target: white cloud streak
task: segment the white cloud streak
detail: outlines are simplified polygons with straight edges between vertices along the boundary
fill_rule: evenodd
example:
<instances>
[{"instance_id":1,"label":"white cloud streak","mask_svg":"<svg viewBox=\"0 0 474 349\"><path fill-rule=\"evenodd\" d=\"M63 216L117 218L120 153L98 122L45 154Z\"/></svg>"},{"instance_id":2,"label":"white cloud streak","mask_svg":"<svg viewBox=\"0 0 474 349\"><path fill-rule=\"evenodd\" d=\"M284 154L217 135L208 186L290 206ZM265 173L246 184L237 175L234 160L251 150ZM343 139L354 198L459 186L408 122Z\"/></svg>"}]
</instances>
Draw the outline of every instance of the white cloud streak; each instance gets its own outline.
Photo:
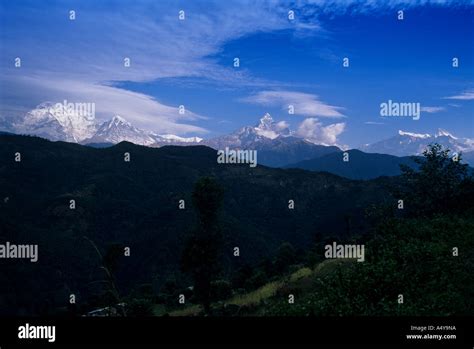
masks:
<instances>
[{"instance_id":1,"label":"white cloud streak","mask_svg":"<svg viewBox=\"0 0 474 349\"><path fill-rule=\"evenodd\" d=\"M348 11L352 13L394 7L399 5L412 6L411 1L371 1L364 3L357 1L299 1L205 0L181 3L186 12L186 21L178 21L179 8L176 1L139 1L135 2L111 1L104 4L92 2L76 2L73 7L76 11L76 21L69 21L67 15L72 4L59 2L37 5L33 2L17 6L2 5L2 45L0 64L0 116L13 116L20 111L45 101L80 100L92 100L98 105L99 119L118 112L138 126L159 132L193 133L206 131L188 122L200 120L198 115L191 112L183 117L174 115L176 106L167 105L146 94L128 91L119 83L153 81L165 78L191 78L211 80L232 86L268 86L268 82L257 79L244 69L237 73L229 66L222 65L217 59L225 43L259 32L269 32L292 28L297 36L322 31L317 14L341 14ZM343 117L340 108L325 104L314 95L292 92L273 92L261 97L271 103L287 103L290 99L295 105L295 113L315 117ZM13 68L13 57L22 57L22 68ZM292 23L287 17L289 7L295 11L295 19ZM450 99L472 99L473 92L469 95L454 96ZM125 57L131 58L131 67L125 68L122 62ZM22 23L25 25L8 25L7 23Z\"/></svg>"},{"instance_id":2,"label":"white cloud streak","mask_svg":"<svg viewBox=\"0 0 474 349\"><path fill-rule=\"evenodd\" d=\"M261 91L253 95L242 99L244 102L266 106L275 106L283 109L288 110L289 106L293 106L294 110L294 114L299 115L318 117L337 118L346 117L339 111L344 108L330 105L321 101L317 95L291 91Z\"/></svg>"},{"instance_id":3,"label":"white cloud streak","mask_svg":"<svg viewBox=\"0 0 474 349\"><path fill-rule=\"evenodd\" d=\"M437 113L446 110L446 108L445 107L433 106L424 106L426 107L421 107L421 109L419 109L423 112L430 113Z\"/></svg>"},{"instance_id":4,"label":"white cloud streak","mask_svg":"<svg viewBox=\"0 0 474 349\"><path fill-rule=\"evenodd\" d=\"M28 35L15 32L17 26L4 26L5 38L14 38L2 42L2 58L0 65L2 93L0 93L1 116L14 116L7 113L33 107L45 101L58 102L65 99L96 102L99 120L118 113L138 126L159 132L173 132L181 134L206 131L201 128L182 121L197 121L202 117L188 110L184 117L176 113L176 106L165 105L147 94L132 92L122 87L128 82L146 82L166 78L197 78L215 81L225 85L257 85L265 83L251 77L249 73L243 69L237 72L232 67L232 61L225 67L214 58L226 42L253 33L283 29L290 26L288 20L278 11L273 11L270 3L245 1L225 3L218 1L206 1L206 12L199 3L186 3L186 18L183 22L178 19L179 7L173 2L141 2L124 5L121 1L106 11L107 15L85 3L76 6L76 21L68 21L68 11L59 3L45 7L5 10L4 15L30 25ZM13 57L22 58L22 67L16 69L13 65ZM124 67L124 57L130 58L131 67ZM186 106L186 95L181 103Z\"/></svg>"},{"instance_id":5,"label":"white cloud streak","mask_svg":"<svg viewBox=\"0 0 474 349\"><path fill-rule=\"evenodd\" d=\"M474 100L474 89L469 89L465 91L458 95L451 96L447 97L444 97L444 99L459 100Z\"/></svg>"}]
</instances>

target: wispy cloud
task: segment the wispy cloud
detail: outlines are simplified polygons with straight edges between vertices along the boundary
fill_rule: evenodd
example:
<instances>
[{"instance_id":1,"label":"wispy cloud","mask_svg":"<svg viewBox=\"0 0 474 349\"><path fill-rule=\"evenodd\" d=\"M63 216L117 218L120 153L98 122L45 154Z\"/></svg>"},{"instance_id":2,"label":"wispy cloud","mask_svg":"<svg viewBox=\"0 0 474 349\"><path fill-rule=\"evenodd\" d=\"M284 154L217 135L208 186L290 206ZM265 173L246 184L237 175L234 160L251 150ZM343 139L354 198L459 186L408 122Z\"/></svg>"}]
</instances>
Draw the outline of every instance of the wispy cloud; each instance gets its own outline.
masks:
<instances>
[{"instance_id":1,"label":"wispy cloud","mask_svg":"<svg viewBox=\"0 0 474 349\"><path fill-rule=\"evenodd\" d=\"M472 5L474 1L470 0L461 1L457 0L398 0L372 0L368 1L352 0L307 0L305 1L298 2L305 10L307 15L312 14L337 15L346 14L351 14L355 15L360 14L365 14L395 9L405 9L427 5L448 6L462 7Z\"/></svg>"},{"instance_id":2,"label":"wispy cloud","mask_svg":"<svg viewBox=\"0 0 474 349\"><path fill-rule=\"evenodd\" d=\"M285 105L291 103L295 106L295 113L311 117L344 117L340 108L320 101L316 95L287 91L267 91L276 88L272 83L258 78L245 69L233 70L232 62L224 63L218 59L226 43L257 33L291 30L299 37L324 32L318 16L356 13L422 5L426 1L375 1L361 2L357 0L326 1L318 0L298 1L206 0L185 2L167 1L139 1L135 2L111 1L106 3L82 2L50 2L46 4L33 2L4 2L0 16L2 35L2 45L0 65L1 103L1 114L26 108L45 101L80 100L92 101L101 106L99 118L118 112L137 125L160 132L205 132L192 123L201 117L190 110L184 116L174 115L176 108L148 95L125 90L123 83L132 82L140 83L166 79L195 79L201 81L213 81L222 86L258 87L265 91L255 98L265 103ZM16 57L22 58L22 68L15 68L12 61ZM67 16L70 9L76 10L76 20L70 21ZM470 94L450 97L452 99L471 99L474 92ZM184 9L186 18L183 22L177 18L180 9ZM124 68L123 59L129 57L132 65ZM288 12L291 8L295 13L295 20L289 20ZM437 4L457 4L453 1L436 1Z\"/></svg>"},{"instance_id":3,"label":"wispy cloud","mask_svg":"<svg viewBox=\"0 0 474 349\"><path fill-rule=\"evenodd\" d=\"M25 101L24 108L16 108L18 116L35 107L38 101L50 101L54 103L63 101L85 103L95 103L96 114L107 120L115 115L121 115L132 121L136 126L165 133L176 133L180 134L195 133L206 133L207 131L200 127L182 122L204 119L205 117L186 109L184 114L180 114L177 106L171 106L163 104L148 95L88 81L55 79L49 78L45 80L41 75L37 77L18 77L9 83L9 90L5 90L1 95L4 100L3 107L9 110L13 110L17 101L17 92L23 88L28 87L30 101Z\"/></svg>"},{"instance_id":4,"label":"wispy cloud","mask_svg":"<svg viewBox=\"0 0 474 349\"><path fill-rule=\"evenodd\" d=\"M371 125L383 125L386 123L381 122L367 121L365 122L364 123L364 124Z\"/></svg>"},{"instance_id":5,"label":"wispy cloud","mask_svg":"<svg viewBox=\"0 0 474 349\"><path fill-rule=\"evenodd\" d=\"M141 2L124 5L119 2L115 6L108 8L106 17L103 8L79 3L72 7L76 12L76 20L71 21L67 18L70 5L66 7L59 2L45 6L19 8L6 6L1 16L12 21L29 23L28 34L17 32L18 26L3 25L6 40L2 42L2 59L0 63L0 83L6 92L1 94L2 114L28 106L32 107L46 100L56 102L64 99L96 102L99 119L118 112L137 125L160 132L201 132L205 130L182 121L193 121L200 118L190 110L183 116L175 113L176 106L167 105L145 94L132 92L123 88L123 82L145 82L168 78L195 78L215 81L222 85L259 86L268 84L253 77L244 69L234 70L230 60L227 66L213 58L219 53L226 42L254 33L284 29L292 25L278 9L273 12L270 2L232 2L206 1L206 11L202 11L202 4L191 2L184 5L186 18L183 22L178 19L179 6L174 2ZM21 57L22 68L14 68L14 57ZM130 58L130 67L124 66L124 58ZM187 105L184 95L182 104Z\"/></svg>"},{"instance_id":6,"label":"wispy cloud","mask_svg":"<svg viewBox=\"0 0 474 349\"><path fill-rule=\"evenodd\" d=\"M421 109L419 109L423 112L430 113L437 113L446 110L446 108L445 107L433 106L424 106L426 107L421 107Z\"/></svg>"},{"instance_id":7,"label":"wispy cloud","mask_svg":"<svg viewBox=\"0 0 474 349\"><path fill-rule=\"evenodd\" d=\"M465 91L458 95L451 96L447 97L444 97L444 99L459 100L474 100L474 89L469 89Z\"/></svg>"},{"instance_id":8,"label":"wispy cloud","mask_svg":"<svg viewBox=\"0 0 474 349\"><path fill-rule=\"evenodd\" d=\"M342 107L333 106L321 101L317 95L292 91L261 91L253 95L242 99L240 99L244 102L267 106L275 106L287 110L292 106L294 110L294 114L299 115L319 117L340 118L345 116L339 111L343 109Z\"/></svg>"}]
</instances>

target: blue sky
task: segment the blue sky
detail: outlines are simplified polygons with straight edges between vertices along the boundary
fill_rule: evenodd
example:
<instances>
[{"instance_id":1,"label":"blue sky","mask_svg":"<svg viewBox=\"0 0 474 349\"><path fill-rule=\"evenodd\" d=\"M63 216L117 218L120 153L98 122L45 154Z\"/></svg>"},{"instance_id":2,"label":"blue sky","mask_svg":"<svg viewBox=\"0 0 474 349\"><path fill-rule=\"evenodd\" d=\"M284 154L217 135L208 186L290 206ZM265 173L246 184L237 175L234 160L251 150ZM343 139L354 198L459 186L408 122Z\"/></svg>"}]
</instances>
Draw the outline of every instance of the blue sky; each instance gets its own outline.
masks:
<instances>
[{"instance_id":1,"label":"blue sky","mask_svg":"<svg viewBox=\"0 0 474 349\"><path fill-rule=\"evenodd\" d=\"M95 102L99 121L118 114L140 127L163 133L209 137L230 132L242 126L255 124L268 111L276 121L285 121L296 132L319 143L357 146L389 137L401 130L420 133L435 133L438 128L443 128L460 137L474 137L474 6L472 1L379 1L180 1L1 1L0 14L0 116L16 117L45 101ZM404 117L380 117L380 104L389 100L420 103L423 109L420 120ZM452 57L459 57L459 68L452 68ZM21 68L14 68L15 57L23 59ZM123 67L124 57L131 58L131 67ZM288 114L288 104L295 105L295 114ZM179 21L179 10L185 10L185 21ZM75 10L76 20L69 20L69 10ZM404 20L397 20L398 10L404 10ZM235 57L240 58L240 68L233 67ZM184 115L178 113L178 105L186 106ZM288 20L289 10L294 11L295 20ZM349 58L349 67L343 67L343 57Z\"/></svg>"}]
</instances>

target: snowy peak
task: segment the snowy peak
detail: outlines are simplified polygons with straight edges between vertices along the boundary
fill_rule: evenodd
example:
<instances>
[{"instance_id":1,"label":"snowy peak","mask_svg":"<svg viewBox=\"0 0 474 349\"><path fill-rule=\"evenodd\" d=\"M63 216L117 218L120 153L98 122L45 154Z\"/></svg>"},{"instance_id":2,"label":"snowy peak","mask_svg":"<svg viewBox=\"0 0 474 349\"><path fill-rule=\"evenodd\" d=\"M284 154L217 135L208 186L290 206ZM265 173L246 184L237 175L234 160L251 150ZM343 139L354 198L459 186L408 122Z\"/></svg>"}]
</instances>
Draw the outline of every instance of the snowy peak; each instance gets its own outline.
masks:
<instances>
[{"instance_id":1,"label":"snowy peak","mask_svg":"<svg viewBox=\"0 0 474 349\"><path fill-rule=\"evenodd\" d=\"M360 148L363 151L371 153L381 153L399 156L416 155L420 155L430 144L437 143L453 152L468 152L474 150L474 139L466 138L459 138L454 136L449 132L439 128L435 135L407 132L399 130L398 135L372 144L365 145Z\"/></svg>"},{"instance_id":2,"label":"snowy peak","mask_svg":"<svg viewBox=\"0 0 474 349\"><path fill-rule=\"evenodd\" d=\"M266 113L260 120L260 122L258 126L256 127L262 130L271 130L274 123L274 121L270 114L268 113Z\"/></svg>"},{"instance_id":3,"label":"snowy peak","mask_svg":"<svg viewBox=\"0 0 474 349\"><path fill-rule=\"evenodd\" d=\"M438 132L433 136L428 133L420 133L406 132L401 130L397 131L400 136L408 136L412 137L425 139L429 138L444 137L449 137L455 139L459 139L456 137L454 137L452 133L441 128L438 128Z\"/></svg>"},{"instance_id":4,"label":"snowy peak","mask_svg":"<svg viewBox=\"0 0 474 349\"><path fill-rule=\"evenodd\" d=\"M180 137L175 135L169 134L166 134L162 135L156 136L159 137L159 141L163 142L176 143L198 143L202 141L204 139L197 137Z\"/></svg>"},{"instance_id":5,"label":"snowy peak","mask_svg":"<svg viewBox=\"0 0 474 349\"><path fill-rule=\"evenodd\" d=\"M13 133L34 135L55 141L63 141L86 144L91 143L119 143L125 140L139 145L156 146L171 144L179 145L200 143L203 139L198 137L191 137L187 138L169 134L161 135L135 127L121 115L115 115L109 120L99 124L95 121L95 105L85 103L70 103L64 100L64 103L56 103L46 102L42 103L19 119L13 121L0 120L0 128Z\"/></svg>"},{"instance_id":6,"label":"snowy peak","mask_svg":"<svg viewBox=\"0 0 474 349\"><path fill-rule=\"evenodd\" d=\"M108 125L109 128L116 127L132 127L132 125L127 121L125 119L118 115L115 115L110 121Z\"/></svg>"},{"instance_id":7,"label":"snowy peak","mask_svg":"<svg viewBox=\"0 0 474 349\"><path fill-rule=\"evenodd\" d=\"M458 139L459 138L455 137L449 132L443 129L439 128L437 133L436 136L437 137L442 137L444 136L449 137L454 139Z\"/></svg>"},{"instance_id":8,"label":"snowy peak","mask_svg":"<svg viewBox=\"0 0 474 349\"><path fill-rule=\"evenodd\" d=\"M280 136L290 136L290 131L286 122L282 122L276 123L268 112L260 119L260 123L254 128L255 133L266 138L274 139Z\"/></svg>"},{"instance_id":9,"label":"snowy peak","mask_svg":"<svg viewBox=\"0 0 474 349\"><path fill-rule=\"evenodd\" d=\"M458 138L454 136L449 132L443 129L439 128L437 133L433 136L429 134L421 134L409 132L404 132L406 131L399 130L398 133L400 136L407 136L424 139L434 138L441 137L449 137L453 139L458 139Z\"/></svg>"},{"instance_id":10,"label":"snowy peak","mask_svg":"<svg viewBox=\"0 0 474 349\"><path fill-rule=\"evenodd\" d=\"M198 137L188 137L190 138L181 137L171 134L160 135L134 127L132 124L122 117L117 115L110 120L101 124L93 138L87 140L87 143L118 143L124 141L126 141L141 145L152 146L157 146L169 144L185 144L198 143L202 141L202 139Z\"/></svg>"},{"instance_id":11,"label":"snowy peak","mask_svg":"<svg viewBox=\"0 0 474 349\"><path fill-rule=\"evenodd\" d=\"M275 140L280 140L283 138L288 138L294 134L290 131L288 123L284 121L275 122L269 113L266 113L259 121L259 123L254 126L245 126L237 130L232 133L203 141L203 143L216 149L222 149L226 147L242 149L252 148L253 149L259 145L264 144L268 144Z\"/></svg>"},{"instance_id":12,"label":"snowy peak","mask_svg":"<svg viewBox=\"0 0 474 349\"><path fill-rule=\"evenodd\" d=\"M407 132L400 130L399 129L398 134L401 136L407 136L417 138L426 139L431 137L431 135L429 134L420 134L409 132Z\"/></svg>"},{"instance_id":13,"label":"snowy peak","mask_svg":"<svg viewBox=\"0 0 474 349\"><path fill-rule=\"evenodd\" d=\"M156 142L154 138L153 138L151 133L137 128L120 116L116 115L112 119L101 124L94 136L84 142L87 143L119 143L123 141L126 141L141 145L150 145Z\"/></svg>"},{"instance_id":14,"label":"snowy peak","mask_svg":"<svg viewBox=\"0 0 474 349\"><path fill-rule=\"evenodd\" d=\"M13 124L14 131L19 133L36 135L54 140L63 140L71 142L79 142L91 136L95 133L96 127L94 116L94 111L87 108L75 108L73 104L69 103L54 103L46 102L39 105L34 109L27 113L24 117Z\"/></svg>"}]
</instances>

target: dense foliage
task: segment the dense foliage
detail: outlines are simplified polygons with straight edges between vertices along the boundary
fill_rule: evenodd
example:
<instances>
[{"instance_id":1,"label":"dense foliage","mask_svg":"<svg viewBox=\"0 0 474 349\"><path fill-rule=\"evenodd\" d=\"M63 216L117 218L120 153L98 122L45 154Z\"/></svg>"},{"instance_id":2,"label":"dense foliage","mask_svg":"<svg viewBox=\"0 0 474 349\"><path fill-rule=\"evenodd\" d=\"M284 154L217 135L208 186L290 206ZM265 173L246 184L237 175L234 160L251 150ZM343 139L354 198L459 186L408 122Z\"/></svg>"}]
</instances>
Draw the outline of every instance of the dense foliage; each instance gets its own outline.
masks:
<instances>
[{"instance_id":1,"label":"dense foliage","mask_svg":"<svg viewBox=\"0 0 474 349\"><path fill-rule=\"evenodd\" d=\"M123 143L109 148L99 149L29 137L2 135L0 155L5 160L0 166L0 242L39 244L39 261L35 263L19 260L2 260L0 271L0 314L32 315L65 313L80 315L99 308L111 314L133 316L169 314L175 315L409 315L474 314L474 184L467 167L451 159L447 150L435 145L418 160L418 171L403 167L401 176L364 181L353 181L325 173L217 164L215 151L205 147L168 147L154 149ZM324 246L333 242L365 244L365 262L325 260ZM15 152L21 152L22 162L14 162ZM178 304L179 295L185 295L186 304ZM71 293L76 296L76 304L69 303ZM295 209L289 209L289 200L295 200ZM126 152L132 157L130 162L123 161ZM295 297L295 303L288 303L289 294ZM70 208L71 198L77 203L75 209ZM236 245L241 255L233 256ZM184 200L186 206L180 210L180 200ZM128 247L130 255L123 255Z\"/></svg>"}]
</instances>

